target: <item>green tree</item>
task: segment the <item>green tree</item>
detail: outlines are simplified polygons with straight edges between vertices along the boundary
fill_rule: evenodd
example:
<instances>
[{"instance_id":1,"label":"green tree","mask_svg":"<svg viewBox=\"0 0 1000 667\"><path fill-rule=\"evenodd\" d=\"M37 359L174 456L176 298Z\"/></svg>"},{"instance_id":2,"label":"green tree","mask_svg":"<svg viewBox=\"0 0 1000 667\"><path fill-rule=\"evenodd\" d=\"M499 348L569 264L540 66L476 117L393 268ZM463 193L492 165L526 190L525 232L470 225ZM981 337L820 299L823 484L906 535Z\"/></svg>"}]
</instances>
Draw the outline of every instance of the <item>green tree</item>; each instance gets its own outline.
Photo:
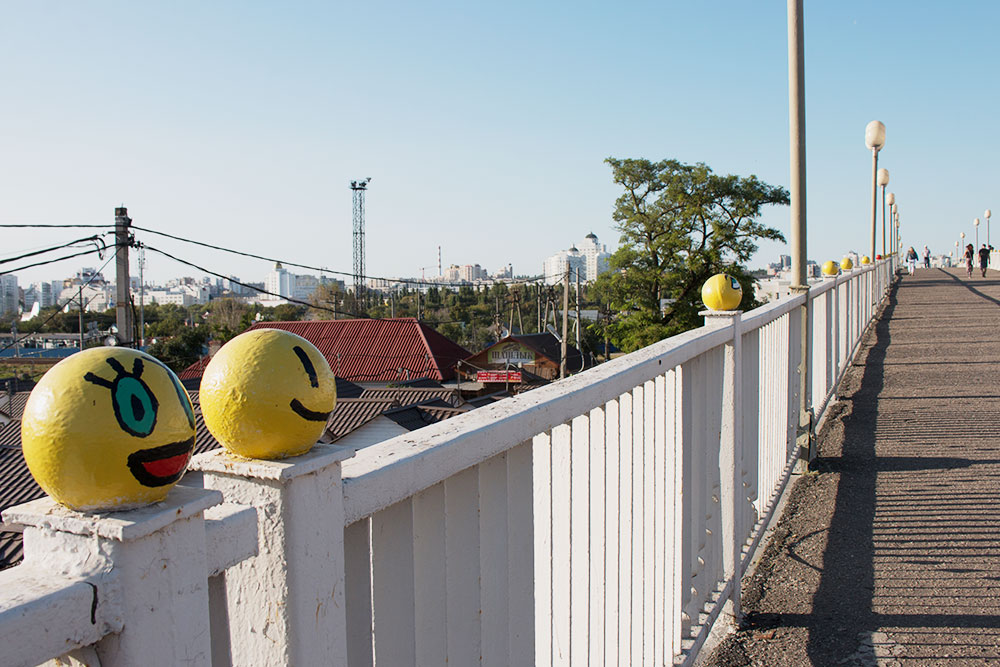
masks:
<instances>
[{"instance_id":1,"label":"green tree","mask_svg":"<svg viewBox=\"0 0 1000 667\"><path fill-rule=\"evenodd\" d=\"M172 337L159 340L148 347L148 352L176 372L180 372L202 357L209 334L207 327L185 327Z\"/></svg>"},{"instance_id":2,"label":"green tree","mask_svg":"<svg viewBox=\"0 0 1000 667\"><path fill-rule=\"evenodd\" d=\"M244 323L245 317L251 309L249 305L231 298L221 298L210 301L207 322L211 327L214 335L217 340L223 343L227 342L245 329Z\"/></svg>"},{"instance_id":3,"label":"green tree","mask_svg":"<svg viewBox=\"0 0 1000 667\"><path fill-rule=\"evenodd\" d=\"M727 272L743 285L743 309L754 306L752 279L744 264L754 254L759 239L784 240L780 232L757 221L765 205L788 205L789 199L786 189L764 183L755 176L717 175L704 163L689 165L675 160L607 159L615 180L625 191L617 200L613 216L621 236L620 246L610 260L611 271L601 275L594 285L594 296L615 315L606 326L610 340L627 352L700 325L700 288L714 273Z\"/></svg>"}]
</instances>

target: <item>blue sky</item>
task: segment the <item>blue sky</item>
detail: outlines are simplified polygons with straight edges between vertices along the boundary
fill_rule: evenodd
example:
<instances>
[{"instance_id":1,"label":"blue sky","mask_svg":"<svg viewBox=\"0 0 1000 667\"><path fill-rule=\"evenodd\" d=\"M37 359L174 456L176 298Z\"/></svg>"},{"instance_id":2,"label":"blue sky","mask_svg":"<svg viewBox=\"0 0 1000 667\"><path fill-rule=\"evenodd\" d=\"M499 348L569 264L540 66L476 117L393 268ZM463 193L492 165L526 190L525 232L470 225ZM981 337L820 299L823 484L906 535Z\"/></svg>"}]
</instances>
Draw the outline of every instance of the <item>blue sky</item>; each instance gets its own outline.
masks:
<instances>
[{"instance_id":1,"label":"blue sky","mask_svg":"<svg viewBox=\"0 0 1000 667\"><path fill-rule=\"evenodd\" d=\"M617 192L603 159L609 156L705 162L719 173L755 174L769 183L788 186L787 22L784 2L470 3L77 2L3 3L0 7L0 87L0 223L112 223L115 206L126 205L135 224L237 249L352 273L351 179L373 177L367 197L367 272L378 277L435 273L439 244L444 264L479 263L491 271L510 261L517 274L540 274L543 258L593 232L613 250L618 240L610 215ZM876 117L887 125L887 144L880 157L898 199L905 243L945 252L988 206L1000 211L995 164L998 150L995 29L1000 13L997 3L813 2L805 1L809 257L821 261L868 248L870 156L863 144L864 126ZM262 281L269 265L139 234L140 240L221 273ZM4 231L0 258L82 236L77 230ZM147 270L153 280L200 273L149 252ZM82 264L74 260L18 274L22 283L71 275ZM768 211L765 220L787 234L788 207ZM768 243L751 264L771 262L784 248Z\"/></svg>"}]
</instances>

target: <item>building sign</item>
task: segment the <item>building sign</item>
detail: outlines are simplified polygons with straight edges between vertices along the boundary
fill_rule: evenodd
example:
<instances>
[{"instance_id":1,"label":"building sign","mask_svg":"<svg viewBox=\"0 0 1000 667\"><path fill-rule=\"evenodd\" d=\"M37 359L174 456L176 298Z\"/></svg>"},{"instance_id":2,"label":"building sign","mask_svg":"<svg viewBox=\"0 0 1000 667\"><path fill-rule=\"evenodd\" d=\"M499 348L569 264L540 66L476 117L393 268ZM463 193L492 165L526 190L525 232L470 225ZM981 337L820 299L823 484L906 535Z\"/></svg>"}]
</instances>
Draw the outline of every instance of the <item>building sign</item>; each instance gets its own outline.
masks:
<instances>
[{"instance_id":1,"label":"building sign","mask_svg":"<svg viewBox=\"0 0 1000 667\"><path fill-rule=\"evenodd\" d=\"M520 371L478 371L476 381L482 383L520 383L522 380L522 375Z\"/></svg>"},{"instance_id":2,"label":"building sign","mask_svg":"<svg viewBox=\"0 0 1000 667\"><path fill-rule=\"evenodd\" d=\"M535 363L535 352L528 348L514 341L508 341L508 342L498 345L488 350L488 355L487 359L489 364L509 364L513 365L522 364L530 365Z\"/></svg>"}]
</instances>

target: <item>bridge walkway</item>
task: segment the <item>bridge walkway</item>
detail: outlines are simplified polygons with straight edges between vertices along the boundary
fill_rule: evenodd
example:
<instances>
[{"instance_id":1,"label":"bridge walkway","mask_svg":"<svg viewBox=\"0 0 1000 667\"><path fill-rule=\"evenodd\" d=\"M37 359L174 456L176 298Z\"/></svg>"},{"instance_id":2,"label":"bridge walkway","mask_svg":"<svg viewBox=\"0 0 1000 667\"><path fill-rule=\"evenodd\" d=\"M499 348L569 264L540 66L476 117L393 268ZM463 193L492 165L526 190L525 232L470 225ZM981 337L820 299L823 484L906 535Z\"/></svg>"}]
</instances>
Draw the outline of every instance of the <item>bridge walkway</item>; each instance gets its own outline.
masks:
<instances>
[{"instance_id":1,"label":"bridge walkway","mask_svg":"<svg viewBox=\"0 0 1000 667\"><path fill-rule=\"evenodd\" d=\"M770 543L754 573L744 581L745 627L722 643L703 665L981 665L1000 663L1000 271L968 278L963 269L921 269L899 281L837 392L839 399L818 438L818 456L809 472L796 481Z\"/></svg>"}]
</instances>

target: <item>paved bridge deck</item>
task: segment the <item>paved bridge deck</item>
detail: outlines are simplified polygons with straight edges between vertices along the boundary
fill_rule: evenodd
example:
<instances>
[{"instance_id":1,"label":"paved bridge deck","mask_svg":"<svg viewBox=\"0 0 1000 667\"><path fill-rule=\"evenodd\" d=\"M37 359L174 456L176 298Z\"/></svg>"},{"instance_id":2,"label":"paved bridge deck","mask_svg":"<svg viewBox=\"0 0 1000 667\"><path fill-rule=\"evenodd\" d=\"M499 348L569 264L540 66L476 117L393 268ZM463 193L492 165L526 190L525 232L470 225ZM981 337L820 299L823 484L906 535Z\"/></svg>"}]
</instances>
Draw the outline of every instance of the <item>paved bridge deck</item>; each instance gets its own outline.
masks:
<instances>
[{"instance_id":1,"label":"paved bridge deck","mask_svg":"<svg viewBox=\"0 0 1000 667\"><path fill-rule=\"evenodd\" d=\"M919 269L915 275L902 278L838 391L840 399L820 435L814 470L796 482L772 541L754 575L744 582L744 610L748 615L745 629L722 644L708 663L723 665L956 665L1000 664L1000 272L967 278L963 269Z\"/></svg>"}]
</instances>

